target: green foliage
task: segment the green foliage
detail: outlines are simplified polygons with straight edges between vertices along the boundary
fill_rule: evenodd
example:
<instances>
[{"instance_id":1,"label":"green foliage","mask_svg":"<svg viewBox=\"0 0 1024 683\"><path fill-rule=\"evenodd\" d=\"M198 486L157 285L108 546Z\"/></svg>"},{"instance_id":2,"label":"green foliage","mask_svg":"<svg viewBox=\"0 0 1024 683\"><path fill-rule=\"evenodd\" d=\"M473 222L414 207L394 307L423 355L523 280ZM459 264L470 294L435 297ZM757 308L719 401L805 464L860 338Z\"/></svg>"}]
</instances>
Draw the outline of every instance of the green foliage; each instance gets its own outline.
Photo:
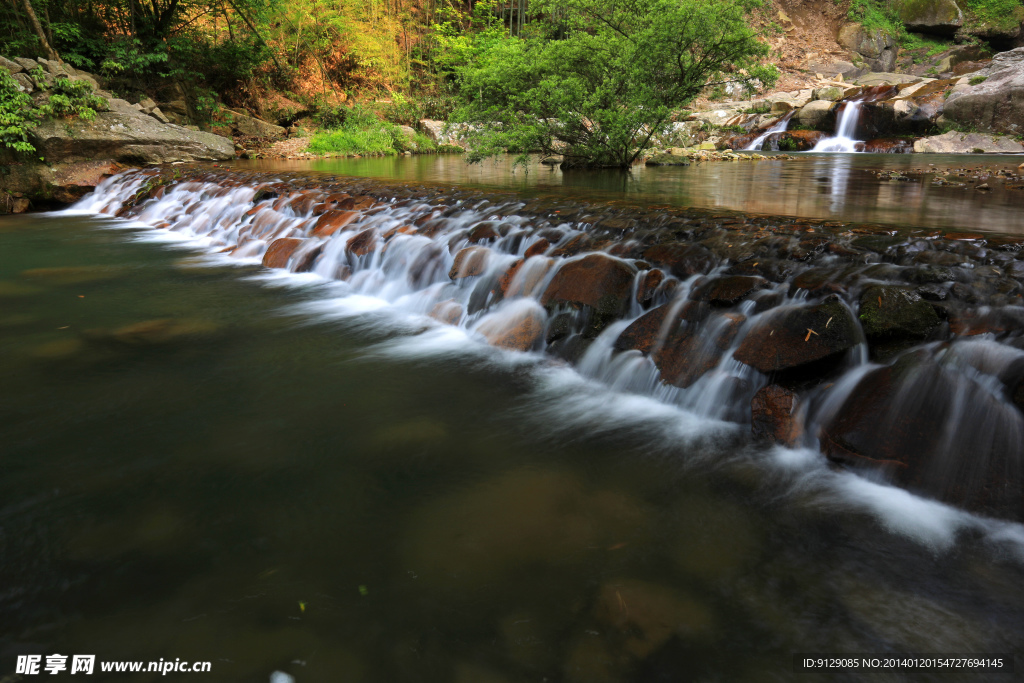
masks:
<instances>
[{"instance_id":1,"label":"green foliage","mask_svg":"<svg viewBox=\"0 0 1024 683\"><path fill-rule=\"evenodd\" d=\"M1024 19L1024 8L1019 0L966 0L966 8L970 17L970 23L980 24L1001 30L1011 30L1019 26Z\"/></svg>"},{"instance_id":2,"label":"green foliage","mask_svg":"<svg viewBox=\"0 0 1024 683\"><path fill-rule=\"evenodd\" d=\"M932 57L944 51L951 49L955 44L950 41L944 41L918 34L908 32L904 32L900 40L901 47L905 50L912 51L922 51L928 57Z\"/></svg>"},{"instance_id":3,"label":"green foliage","mask_svg":"<svg viewBox=\"0 0 1024 683\"><path fill-rule=\"evenodd\" d=\"M18 83L4 70L0 68L0 141L6 147L22 153L30 153L36 150L28 141L28 133L38 123L38 119L32 111L32 99L27 93L19 92Z\"/></svg>"},{"instance_id":4,"label":"green foliage","mask_svg":"<svg viewBox=\"0 0 1024 683\"><path fill-rule=\"evenodd\" d=\"M750 13L763 7L759 0L724 0L712 3L701 0L540 0L536 10L559 10L559 32L538 30L515 37L490 37L458 72L463 104L454 118L474 125L467 137L473 161L511 149L563 155L567 165L599 165L630 166L670 124L672 113L709 88L729 84L749 86L774 83L778 71L761 63L770 50L748 23Z\"/></svg>"},{"instance_id":5,"label":"green foliage","mask_svg":"<svg viewBox=\"0 0 1024 683\"><path fill-rule=\"evenodd\" d=\"M369 110L358 106L350 108L340 107L327 113L321 112L321 123L328 121L334 124L331 129L321 131L314 135L308 148L312 152L321 154L328 153L372 155L391 155L404 150L405 137L397 125L382 121Z\"/></svg>"},{"instance_id":6,"label":"green foliage","mask_svg":"<svg viewBox=\"0 0 1024 683\"><path fill-rule=\"evenodd\" d=\"M980 84L986 81L988 77L982 76L975 76L969 79L969 84L971 86Z\"/></svg>"},{"instance_id":7,"label":"green foliage","mask_svg":"<svg viewBox=\"0 0 1024 683\"><path fill-rule=\"evenodd\" d=\"M867 29L872 30L879 29L895 37L902 37L904 33L904 27L900 17L896 0L852 0L848 15L851 20L859 22Z\"/></svg>"},{"instance_id":8,"label":"green foliage","mask_svg":"<svg viewBox=\"0 0 1024 683\"><path fill-rule=\"evenodd\" d=\"M28 93L20 92L18 83L4 70L0 69L0 141L6 147L26 155L36 150L28 140L29 133L43 119L55 117L78 117L90 121L96 114L96 109L104 105L105 101L94 94L90 85L82 81L73 81L66 78L58 78L53 81L50 95L45 103L36 107ZM34 75L37 79L42 77L37 68Z\"/></svg>"}]
</instances>

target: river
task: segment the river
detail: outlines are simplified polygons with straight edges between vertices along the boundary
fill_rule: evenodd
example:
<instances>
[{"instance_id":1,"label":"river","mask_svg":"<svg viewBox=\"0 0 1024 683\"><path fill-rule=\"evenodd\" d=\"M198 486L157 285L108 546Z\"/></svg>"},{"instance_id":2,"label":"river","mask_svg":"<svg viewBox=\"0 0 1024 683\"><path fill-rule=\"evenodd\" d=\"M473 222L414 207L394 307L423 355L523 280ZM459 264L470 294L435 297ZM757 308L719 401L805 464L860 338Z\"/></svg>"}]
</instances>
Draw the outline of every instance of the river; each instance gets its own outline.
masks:
<instances>
[{"instance_id":1,"label":"river","mask_svg":"<svg viewBox=\"0 0 1024 683\"><path fill-rule=\"evenodd\" d=\"M0 682L14 672L17 655L95 654L98 661L210 661L211 674L173 674L166 680L266 681L281 671L302 682L894 681L1015 680L1013 674L933 667L909 673L796 672L793 659L803 653L912 653L1013 654L1024 667L1024 527L982 517L830 465L815 449L768 447L749 440L749 427L629 386L618 386L543 353L495 349L470 332L415 313L408 292L376 296L310 273L288 274L218 252L208 239L90 212L89 199L76 211L0 218L0 616ZM689 205L824 219L1022 232L1019 195L876 180L866 169L924 163L917 158L810 157L792 162L737 162L578 177L538 168L512 176L502 167L466 168L454 157L274 165L314 184L347 175L472 185L594 201ZM158 675L96 672L95 680L158 680ZM958 166L991 166L995 160L971 158ZM829 188L845 177L841 201Z\"/></svg>"}]
</instances>

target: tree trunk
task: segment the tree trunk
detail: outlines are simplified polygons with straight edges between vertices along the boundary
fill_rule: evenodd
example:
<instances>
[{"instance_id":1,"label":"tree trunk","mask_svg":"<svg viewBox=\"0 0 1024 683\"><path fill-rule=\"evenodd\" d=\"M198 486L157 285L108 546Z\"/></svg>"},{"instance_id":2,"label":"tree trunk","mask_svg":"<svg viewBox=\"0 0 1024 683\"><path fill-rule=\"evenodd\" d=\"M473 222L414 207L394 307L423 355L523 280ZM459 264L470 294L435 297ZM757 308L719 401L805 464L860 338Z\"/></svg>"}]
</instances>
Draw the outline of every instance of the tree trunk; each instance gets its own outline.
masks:
<instances>
[{"instance_id":1,"label":"tree trunk","mask_svg":"<svg viewBox=\"0 0 1024 683\"><path fill-rule=\"evenodd\" d=\"M28 17L33 30L36 34L39 40L44 53L48 59L60 62L60 58L51 46L32 6L30 0L22 0L22 3Z\"/></svg>"}]
</instances>

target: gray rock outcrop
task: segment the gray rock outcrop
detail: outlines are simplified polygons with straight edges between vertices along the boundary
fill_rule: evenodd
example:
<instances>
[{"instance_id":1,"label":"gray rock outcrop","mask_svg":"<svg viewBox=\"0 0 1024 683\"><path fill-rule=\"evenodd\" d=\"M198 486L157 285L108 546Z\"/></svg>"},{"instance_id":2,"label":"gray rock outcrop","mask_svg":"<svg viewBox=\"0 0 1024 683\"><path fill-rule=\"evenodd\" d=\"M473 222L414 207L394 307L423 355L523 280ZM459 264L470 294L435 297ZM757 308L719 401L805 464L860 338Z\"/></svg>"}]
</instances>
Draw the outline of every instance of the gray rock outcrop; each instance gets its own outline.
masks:
<instances>
[{"instance_id":1,"label":"gray rock outcrop","mask_svg":"<svg viewBox=\"0 0 1024 683\"><path fill-rule=\"evenodd\" d=\"M1005 138L998 138L988 135L973 133L963 133L952 131L942 135L923 138L914 142L914 151L921 153L969 154L974 153L1019 153L1024 152L1024 145L1011 139Z\"/></svg>"},{"instance_id":2,"label":"gray rock outcrop","mask_svg":"<svg viewBox=\"0 0 1024 683\"><path fill-rule=\"evenodd\" d=\"M989 68L981 72L984 80L973 85L955 89L945 101L944 115L947 119L960 125L972 127L983 132L1017 135L1024 134L1024 47L995 55Z\"/></svg>"},{"instance_id":3,"label":"gray rock outcrop","mask_svg":"<svg viewBox=\"0 0 1024 683\"><path fill-rule=\"evenodd\" d=\"M923 33L950 36L954 35L964 22L964 14L955 0L900 0L899 7L899 14L901 20L908 30Z\"/></svg>"}]
</instances>

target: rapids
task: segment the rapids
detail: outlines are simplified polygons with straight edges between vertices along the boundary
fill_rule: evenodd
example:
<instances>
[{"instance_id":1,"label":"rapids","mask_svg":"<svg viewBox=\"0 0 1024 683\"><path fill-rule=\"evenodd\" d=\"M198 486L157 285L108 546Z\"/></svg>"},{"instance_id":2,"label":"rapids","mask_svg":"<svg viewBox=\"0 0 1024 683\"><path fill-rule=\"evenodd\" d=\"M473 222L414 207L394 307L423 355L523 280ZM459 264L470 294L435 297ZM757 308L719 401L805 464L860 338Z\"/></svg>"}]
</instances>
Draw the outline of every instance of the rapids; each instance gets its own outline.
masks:
<instances>
[{"instance_id":1,"label":"rapids","mask_svg":"<svg viewBox=\"0 0 1024 683\"><path fill-rule=\"evenodd\" d=\"M201 168L170 168L117 175L71 211L0 218L0 431L0 666L13 670L17 654L96 654L98 660L210 660L213 680L439 683L864 680L861 671L796 672L798 653L950 653L1019 656L1024 633L1024 534L1012 494L1020 441L1021 237L624 203L417 182ZM978 681L978 671L932 670L893 673L892 680ZM984 680L1014 680L1015 674L987 671Z\"/></svg>"},{"instance_id":2,"label":"rapids","mask_svg":"<svg viewBox=\"0 0 1024 683\"><path fill-rule=\"evenodd\" d=\"M1024 309L1016 240L914 232L901 238L896 230L869 226L848 231L763 217L719 216L684 210L604 210L595 205L525 201L516 197L346 181L306 187L271 176L141 171L113 177L73 210L113 214L179 233L218 253L338 284L339 297L362 310L384 308L459 328L470 338L518 352L544 352L574 364L580 373L614 389L647 396L708 419L753 426L754 434L788 446L821 451L839 465L882 477L923 494L995 516L1024 520L1024 349Z\"/></svg>"}]
</instances>

